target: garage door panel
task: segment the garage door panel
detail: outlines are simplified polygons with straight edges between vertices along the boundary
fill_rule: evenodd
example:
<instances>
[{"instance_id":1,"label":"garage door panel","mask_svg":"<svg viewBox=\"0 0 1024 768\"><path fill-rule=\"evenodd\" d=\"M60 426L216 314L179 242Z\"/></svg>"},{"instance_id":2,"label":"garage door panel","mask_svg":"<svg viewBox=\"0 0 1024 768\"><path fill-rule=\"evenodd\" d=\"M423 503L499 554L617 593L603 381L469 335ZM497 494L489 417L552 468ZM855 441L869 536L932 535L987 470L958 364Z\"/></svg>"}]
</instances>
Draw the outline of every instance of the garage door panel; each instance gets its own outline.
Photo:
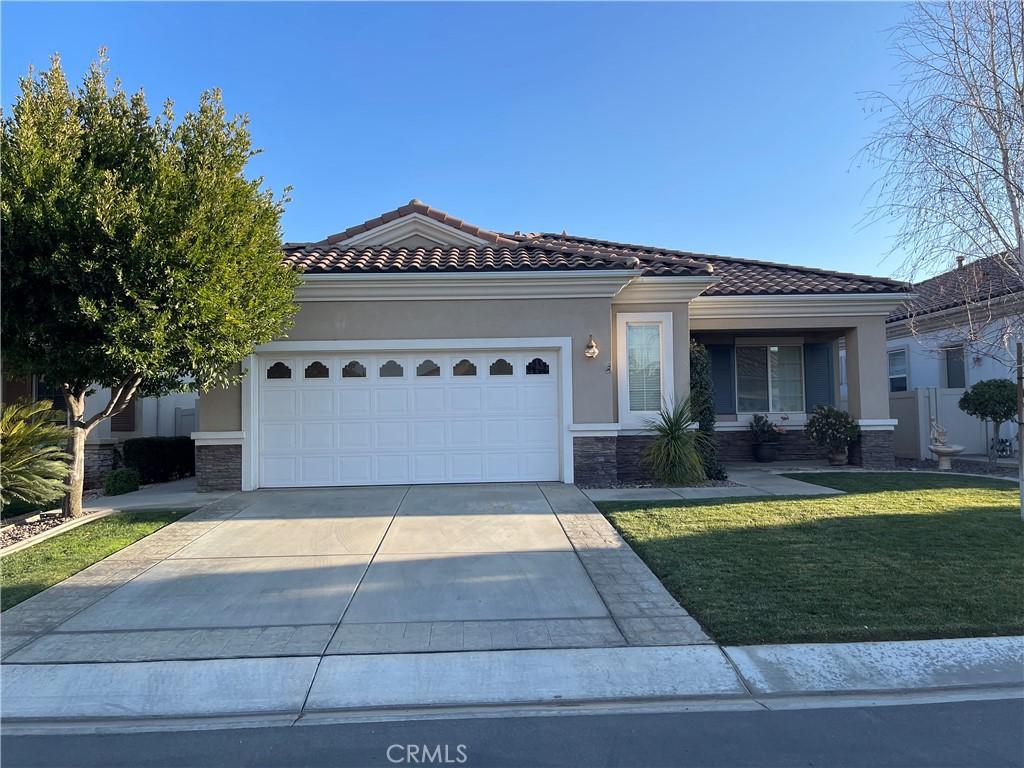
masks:
<instances>
[{"instance_id":1,"label":"garage door panel","mask_svg":"<svg viewBox=\"0 0 1024 768\"><path fill-rule=\"evenodd\" d=\"M261 410L264 417L268 419L281 419L292 418L296 416L296 392L293 390L267 389L264 393L261 404Z\"/></svg>"},{"instance_id":2,"label":"garage door panel","mask_svg":"<svg viewBox=\"0 0 1024 768\"><path fill-rule=\"evenodd\" d=\"M386 483L404 483L410 481L410 457L406 455L394 455L382 454L374 457L377 479Z\"/></svg>"},{"instance_id":3,"label":"garage door panel","mask_svg":"<svg viewBox=\"0 0 1024 768\"><path fill-rule=\"evenodd\" d=\"M333 456L325 455L323 456L306 456L301 458L299 465L301 484L306 485L331 485L335 483L334 468L336 462Z\"/></svg>"},{"instance_id":4,"label":"garage door panel","mask_svg":"<svg viewBox=\"0 0 1024 768\"><path fill-rule=\"evenodd\" d=\"M457 481L468 482L478 482L483 480L483 457L478 453L455 453L450 455L450 465L452 478Z\"/></svg>"},{"instance_id":5,"label":"garage door panel","mask_svg":"<svg viewBox=\"0 0 1024 768\"><path fill-rule=\"evenodd\" d=\"M339 392L340 412L342 416L351 417L368 416L371 412L371 391L368 389L348 389L343 382Z\"/></svg>"},{"instance_id":6,"label":"garage door panel","mask_svg":"<svg viewBox=\"0 0 1024 768\"><path fill-rule=\"evenodd\" d=\"M417 449L444 448L446 444L447 422L439 420L414 422L413 427L413 446Z\"/></svg>"},{"instance_id":7,"label":"garage door panel","mask_svg":"<svg viewBox=\"0 0 1024 768\"><path fill-rule=\"evenodd\" d=\"M292 452L297 448L296 433L298 428L298 424L265 423L261 430L261 439L263 443L263 450L268 453Z\"/></svg>"},{"instance_id":8,"label":"garage door panel","mask_svg":"<svg viewBox=\"0 0 1024 768\"><path fill-rule=\"evenodd\" d=\"M299 415L303 419L314 418L332 418L335 414L335 392L330 389L316 389L314 390L304 390L299 393L300 402Z\"/></svg>"},{"instance_id":9,"label":"garage door panel","mask_svg":"<svg viewBox=\"0 0 1024 768\"><path fill-rule=\"evenodd\" d=\"M373 425L369 422L352 422L339 424L339 448L344 451L354 450L360 452L367 451L373 447Z\"/></svg>"},{"instance_id":10,"label":"garage door panel","mask_svg":"<svg viewBox=\"0 0 1024 768\"><path fill-rule=\"evenodd\" d=\"M274 361L260 363L264 377L260 392L260 485L265 487L543 480L558 480L560 473L560 418L557 355L551 352L515 352L499 351L482 353L424 351L416 354L337 353L332 356L285 359L293 372L290 380L279 367L269 379ZM416 371L428 359L437 364L439 376L419 376ZM543 370L534 360L543 359L550 372L528 374L526 369ZM315 363L319 361L328 369L327 377Z\"/></svg>"},{"instance_id":11,"label":"garage door panel","mask_svg":"<svg viewBox=\"0 0 1024 768\"><path fill-rule=\"evenodd\" d=\"M387 421L374 424L375 436L374 447L381 449L406 449L410 447L410 423L403 421Z\"/></svg>"}]
</instances>

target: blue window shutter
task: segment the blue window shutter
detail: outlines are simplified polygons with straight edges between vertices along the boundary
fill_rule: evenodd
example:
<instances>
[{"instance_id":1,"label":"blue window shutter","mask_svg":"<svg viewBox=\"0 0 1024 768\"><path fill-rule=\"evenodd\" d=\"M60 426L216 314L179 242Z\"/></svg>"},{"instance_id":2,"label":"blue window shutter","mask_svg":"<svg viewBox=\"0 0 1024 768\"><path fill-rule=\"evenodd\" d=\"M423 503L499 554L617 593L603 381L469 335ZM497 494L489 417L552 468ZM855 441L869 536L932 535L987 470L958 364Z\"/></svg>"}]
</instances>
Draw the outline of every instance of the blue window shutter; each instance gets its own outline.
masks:
<instances>
[{"instance_id":1,"label":"blue window shutter","mask_svg":"<svg viewBox=\"0 0 1024 768\"><path fill-rule=\"evenodd\" d=\"M834 405L834 374L832 344L826 343L812 343L804 345L805 406L806 411L810 413L816 405Z\"/></svg>"},{"instance_id":2,"label":"blue window shutter","mask_svg":"<svg viewBox=\"0 0 1024 768\"><path fill-rule=\"evenodd\" d=\"M731 414L736 412L734 362L734 349L732 345L712 344L706 346L709 355L713 392L713 398L716 414Z\"/></svg>"}]
</instances>

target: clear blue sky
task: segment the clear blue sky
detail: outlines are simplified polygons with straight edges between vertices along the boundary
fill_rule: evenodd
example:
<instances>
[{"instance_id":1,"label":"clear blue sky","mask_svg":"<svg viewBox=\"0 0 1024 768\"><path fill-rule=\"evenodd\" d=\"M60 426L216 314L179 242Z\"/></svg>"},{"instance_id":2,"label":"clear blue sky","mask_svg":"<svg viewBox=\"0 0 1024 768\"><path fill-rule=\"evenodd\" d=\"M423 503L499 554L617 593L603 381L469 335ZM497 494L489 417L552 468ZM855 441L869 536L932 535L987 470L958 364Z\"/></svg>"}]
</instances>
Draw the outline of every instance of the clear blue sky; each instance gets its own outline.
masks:
<instances>
[{"instance_id":1,"label":"clear blue sky","mask_svg":"<svg viewBox=\"0 0 1024 768\"><path fill-rule=\"evenodd\" d=\"M153 109L170 96L180 112L194 107L201 89L221 87L229 110L250 114L255 142L266 151L251 166L274 189L295 188L283 223L286 240L318 239L417 197L480 226L507 231L551 231L886 275L898 269L899 257L883 258L889 246L884 229L859 227L874 172L854 167L853 157L873 128L859 93L891 87L898 79L887 35L906 10L899 4L326 4L28 4L2 3L2 102L8 107L29 64L45 68L49 55L58 50L73 81L78 80L100 45L109 47L111 67L131 91L143 85Z\"/></svg>"}]
</instances>

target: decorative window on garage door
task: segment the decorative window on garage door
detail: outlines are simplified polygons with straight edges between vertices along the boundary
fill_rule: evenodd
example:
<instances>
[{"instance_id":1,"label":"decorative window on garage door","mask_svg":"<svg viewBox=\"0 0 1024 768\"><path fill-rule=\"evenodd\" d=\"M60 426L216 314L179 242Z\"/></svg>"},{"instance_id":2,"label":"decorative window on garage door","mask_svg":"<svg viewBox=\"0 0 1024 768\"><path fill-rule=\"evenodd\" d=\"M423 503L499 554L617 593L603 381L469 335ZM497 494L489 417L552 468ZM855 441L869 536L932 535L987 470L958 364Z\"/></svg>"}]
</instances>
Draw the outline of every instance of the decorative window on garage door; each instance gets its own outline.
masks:
<instances>
[{"instance_id":1,"label":"decorative window on garage door","mask_svg":"<svg viewBox=\"0 0 1024 768\"><path fill-rule=\"evenodd\" d=\"M489 368L490 375L495 376L509 376L513 375L513 365L504 358L499 358L492 363Z\"/></svg>"},{"instance_id":2,"label":"decorative window on garage door","mask_svg":"<svg viewBox=\"0 0 1024 768\"><path fill-rule=\"evenodd\" d=\"M276 362L268 368L266 376L267 379L291 379L291 368L284 363L279 361Z\"/></svg>"},{"instance_id":3,"label":"decorative window on garage door","mask_svg":"<svg viewBox=\"0 0 1024 768\"><path fill-rule=\"evenodd\" d=\"M401 364L394 360L389 360L380 367L379 372L380 377L385 378L400 378L404 376L404 369Z\"/></svg>"},{"instance_id":4,"label":"decorative window on garage door","mask_svg":"<svg viewBox=\"0 0 1024 768\"><path fill-rule=\"evenodd\" d=\"M419 364L416 369L416 375L419 377L433 377L440 376L440 367L437 363L430 359L426 359Z\"/></svg>"},{"instance_id":5,"label":"decorative window on garage door","mask_svg":"<svg viewBox=\"0 0 1024 768\"><path fill-rule=\"evenodd\" d=\"M320 361L314 361L305 367L304 378L309 379L314 379L329 378L329 368Z\"/></svg>"},{"instance_id":6,"label":"decorative window on garage door","mask_svg":"<svg viewBox=\"0 0 1024 768\"><path fill-rule=\"evenodd\" d=\"M547 362L540 358L533 358L526 366L526 374L531 375L546 375L550 373L550 369Z\"/></svg>"},{"instance_id":7,"label":"decorative window on garage door","mask_svg":"<svg viewBox=\"0 0 1024 768\"><path fill-rule=\"evenodd\" d=\"M347 363L342 369L342 378L366 378L366 367L357 361L354 360Z\"/></svg>"},{"instance_id":8,"label":"decorative window on garage door","mask_svg":"<svg viewBox=\"0 0 1024 768\"><path fill-rule=\"evenodd\" d=\"M453 376L477 376L477 370L476 365L467 359L462 359L453 366Z\"/></svg>"}]
</instances>

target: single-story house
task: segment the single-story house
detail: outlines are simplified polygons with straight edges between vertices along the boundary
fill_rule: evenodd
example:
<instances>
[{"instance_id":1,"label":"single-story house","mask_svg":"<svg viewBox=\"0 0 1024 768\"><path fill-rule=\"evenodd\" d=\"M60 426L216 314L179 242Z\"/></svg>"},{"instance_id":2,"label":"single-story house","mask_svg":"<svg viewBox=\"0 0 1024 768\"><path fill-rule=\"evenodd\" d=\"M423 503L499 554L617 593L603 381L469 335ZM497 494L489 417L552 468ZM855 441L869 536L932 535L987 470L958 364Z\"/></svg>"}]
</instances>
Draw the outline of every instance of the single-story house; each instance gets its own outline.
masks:
<instances>
[{"instance_id":1,"label":"single-story house","mask_svg":"<svg viewBox=\"0 0 1024 768\"><path fill-rule=\"evenodd\" d=\"M286 337L261 346L242 365L241 385L201 393L195 434L197 471L201 489L501 481L628 482L645 476L639 454L650 439L644 425L663 405L689 395L689 341L706 343L710 353L721 450L726 461L750 459L749 420L761 412L784 424L783 459L822 455L804 436L802 426L815 404L839 402L838 341L846 343L849 409L864 431L851 459L866 466L891 467L893 421L889 416L885 320L905 297L905 286L893 280L548 233L503 233L487 230L415 201L317 242L285 244L283 262L303 270L296 321Z\"/></svg>"},{"instance_id":2,"label":"single-story house","mask_svg":"<svg viewBox=\"0 0 1024 768\"><path fill-rule=\"evenodd\" d=\"M161 436L186 436L194 431L197 396L195 392L180 392L158 397L136 397L118 414L97 424L88 436L85 451L85 488L101 487L105 476L115 465L115 454L127 439ZM61 392L36 375L3 377L0 402L9 403L21 399L35 401L45 399L52 401L56 410L66 411L66 405ZM110 400L110 388L98 387L86 400L86 418L103 409Z\"/></svg>"}]
</instances>

